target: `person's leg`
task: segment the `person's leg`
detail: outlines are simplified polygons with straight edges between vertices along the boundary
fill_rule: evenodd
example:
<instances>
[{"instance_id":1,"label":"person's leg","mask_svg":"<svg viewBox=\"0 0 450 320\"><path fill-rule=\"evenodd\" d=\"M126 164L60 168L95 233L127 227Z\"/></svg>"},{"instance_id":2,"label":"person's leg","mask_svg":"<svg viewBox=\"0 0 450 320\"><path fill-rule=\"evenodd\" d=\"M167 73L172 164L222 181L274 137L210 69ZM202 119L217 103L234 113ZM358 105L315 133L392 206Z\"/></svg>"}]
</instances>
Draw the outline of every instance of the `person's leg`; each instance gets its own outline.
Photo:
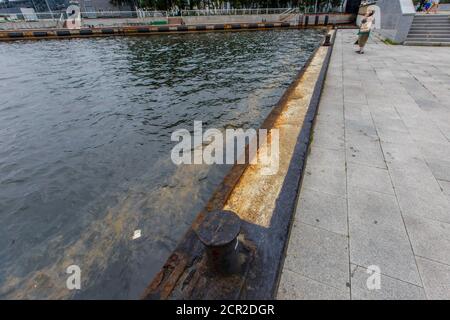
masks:
<instances>
[{"instance_id":1,"label":"person's leg","mask_svg":"<svg viewBox=\"0 0 450 320\"><path fill-rule=\"evenodd\" d=\"M359 49L355 52L360 53L361 47L361 36L359 33L358 38L358 39L355 43L355 45L357 45Z\"/></svg>"},{"instance_id":2,"label":"person's leg","mask_svg":"<svg viewBox=\"0 0 450 320\"><path fill-rule=\"evenodd\" d=\"M359 42L359 46L360 48L359 53L362 54L364 53L364 49L366 44L369 37L369 34L364 34L360 36Z\"/></svg>"},{"instance_id":3,"label":"person's leg","mask_svg":"<svg viewBox=\"0 0 450 320\"><path fill-rule=\"evenodd\" d=\"M355 52L360 53L361 53L361 51L363 47L362 40L363 35L360 34L358 37L358 39L356 43L357 44L359 49Z\"/></svg>"}]
</instances>

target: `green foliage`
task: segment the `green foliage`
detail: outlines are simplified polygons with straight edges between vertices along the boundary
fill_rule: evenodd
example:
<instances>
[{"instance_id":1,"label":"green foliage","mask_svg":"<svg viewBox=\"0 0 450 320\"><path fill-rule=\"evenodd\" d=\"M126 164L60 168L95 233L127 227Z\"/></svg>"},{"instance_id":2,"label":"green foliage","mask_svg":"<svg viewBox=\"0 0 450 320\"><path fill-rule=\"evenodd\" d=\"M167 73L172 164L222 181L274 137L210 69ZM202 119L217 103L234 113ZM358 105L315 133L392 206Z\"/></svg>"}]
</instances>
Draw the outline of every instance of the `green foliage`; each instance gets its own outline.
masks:
<instances>
[{"instance_id":1,"label":"green foliage","mask_svg":"<svg viewBox=\"0 0 450 320\"><path fill-rule=\"evenodd\" d=\"M175 8L192 10L193 9L218 8L218 9L226 7L227 3L230 3L231 7L236 9L245 8L286 8L290 7L311 8L315 8L316 0L232 0L228 1L222 0L109 0L114 4L129 4L133 7L138 7L153 10L169 10ZM342 4L343 0L317 0L317 6L319 11L325 10L329 7L335 7Z\"/></svg>"},{"instance_id":2,"label":"green foliage","mask_svg":"<svg viewBox=\"0 0 450 320\"><path fill-rule=\"evenodd\" d=\"M388 45L398 45L398 43L388 38L387 38L383 40L384 43Z\"/></svg>"}]
</instances>

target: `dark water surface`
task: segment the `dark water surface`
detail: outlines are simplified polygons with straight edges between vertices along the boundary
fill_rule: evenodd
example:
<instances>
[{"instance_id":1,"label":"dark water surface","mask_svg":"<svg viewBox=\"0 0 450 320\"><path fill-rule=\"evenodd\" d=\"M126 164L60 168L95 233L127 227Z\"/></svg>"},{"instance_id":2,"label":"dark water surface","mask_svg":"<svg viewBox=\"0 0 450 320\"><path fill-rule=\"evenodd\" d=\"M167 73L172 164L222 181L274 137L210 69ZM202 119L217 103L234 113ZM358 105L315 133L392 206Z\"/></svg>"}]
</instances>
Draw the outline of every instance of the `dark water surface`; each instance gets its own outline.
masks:
<instances>
[{"instance_id":1,"label":"dark water surface","mask_svg":"<svg viewBox=\"0 0 450 320\"><path fill-rule=\"evenodd\" d=\"M175 143L170 140L171 132L182 127L192 131L194 119L203 121L205 128L258 127L311 54L323 34L318 30L275 30L274 31L211 33L175 35L0 43L0 298L137 298L158 270L229 168L225 166L184 165L176 167L171 161L170 152ZM82 289L70 292L66 287L66 268L73 263L81 267ZM140 229L142 237L132 240L133 232Z\"/></svg>"}]
</instances>

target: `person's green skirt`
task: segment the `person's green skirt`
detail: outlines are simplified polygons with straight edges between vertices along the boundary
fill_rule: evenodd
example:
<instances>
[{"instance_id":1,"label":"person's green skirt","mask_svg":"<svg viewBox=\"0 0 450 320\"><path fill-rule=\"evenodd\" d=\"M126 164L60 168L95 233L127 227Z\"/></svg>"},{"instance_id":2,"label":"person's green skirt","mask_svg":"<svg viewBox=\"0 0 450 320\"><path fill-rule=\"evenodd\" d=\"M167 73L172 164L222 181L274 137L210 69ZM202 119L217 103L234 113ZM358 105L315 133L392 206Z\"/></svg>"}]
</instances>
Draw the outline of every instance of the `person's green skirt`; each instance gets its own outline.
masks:
<instances>
[{"instance_id":1,"label":"person's green skirt","mask_svg":"<svg viewBox=\"0 0 450 320\"><path fill-rule=\"evenodd\" d=\"M358 35L359 36L358 39L357 43L361 48L365 46L369 38L370 34L370 32L359 32Z\"/></svg>"}]
</instances>

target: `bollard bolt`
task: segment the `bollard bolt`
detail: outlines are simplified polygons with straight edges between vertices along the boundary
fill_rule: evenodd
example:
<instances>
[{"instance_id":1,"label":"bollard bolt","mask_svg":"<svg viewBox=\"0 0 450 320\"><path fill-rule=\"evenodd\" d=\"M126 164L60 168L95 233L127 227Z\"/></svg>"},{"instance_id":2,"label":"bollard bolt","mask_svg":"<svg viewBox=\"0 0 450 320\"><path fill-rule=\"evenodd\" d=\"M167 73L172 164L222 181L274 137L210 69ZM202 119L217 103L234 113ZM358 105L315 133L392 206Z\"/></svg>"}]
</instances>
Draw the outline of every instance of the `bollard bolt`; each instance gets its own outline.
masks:
<instances>
[{"instance_id":1,"label":"bollard bolt","mask_svg":"<svg viewBox=\"0 0 450 320\"><path fill-rule=\"evenodd\" d=\"M239 252L239 243L238 236L240 232L241 224L241 220L234 212L222 210L223 211L215 211L207 213L204 219L195 231L199 239L205 246L207 256L208 264L212 271L221 274L232 274L240 271Z\"/></svg>"}]
</instances>

